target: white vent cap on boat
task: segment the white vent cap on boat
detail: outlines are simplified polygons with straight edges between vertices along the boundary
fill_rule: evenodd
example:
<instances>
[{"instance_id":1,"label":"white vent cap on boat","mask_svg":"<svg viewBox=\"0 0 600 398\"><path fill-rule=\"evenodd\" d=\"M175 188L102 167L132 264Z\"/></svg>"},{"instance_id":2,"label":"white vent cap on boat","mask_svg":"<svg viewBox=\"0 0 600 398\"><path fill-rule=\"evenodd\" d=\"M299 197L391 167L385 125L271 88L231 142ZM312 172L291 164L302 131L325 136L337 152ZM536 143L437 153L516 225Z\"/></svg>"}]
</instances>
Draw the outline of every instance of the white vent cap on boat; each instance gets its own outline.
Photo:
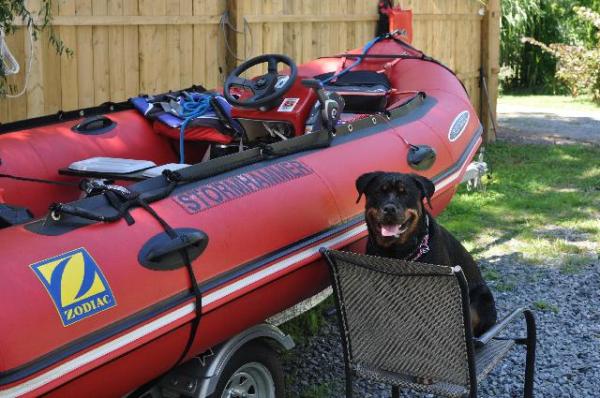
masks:
<instances>
[{"instance_id":1,"label":"white vent cap on boat","mask_svg":"<svg viewBox=\"0 0 600 398\"><path fill-rule=\"evenodd\" d=\"M156 167L156 163L146 160L127 159L123 158L101 157L94 157L91 158L75 162L70 165L69 169L76 171L83 171L100 173L121 174L127 174L136 172L150 168Z\"/></svg>"}]
</instances>

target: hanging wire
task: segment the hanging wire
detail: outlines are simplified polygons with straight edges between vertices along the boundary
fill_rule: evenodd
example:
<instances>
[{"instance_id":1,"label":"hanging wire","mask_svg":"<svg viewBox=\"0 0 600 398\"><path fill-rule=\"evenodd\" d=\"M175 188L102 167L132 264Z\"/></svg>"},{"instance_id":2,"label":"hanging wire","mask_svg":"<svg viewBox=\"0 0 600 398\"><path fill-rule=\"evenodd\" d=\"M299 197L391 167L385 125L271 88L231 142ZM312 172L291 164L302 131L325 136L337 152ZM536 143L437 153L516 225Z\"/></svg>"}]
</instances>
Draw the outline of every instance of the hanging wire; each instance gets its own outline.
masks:
<instances>
[{"instance_id":1,"label":"hanging wire","mask_svg":"<svg viewBox=\"0 0 600 398\"><path fill-rule=\"evenodd\" d=\"M227 51L235 60L240 61L244 61L248 59L248 54L247 50L249 41L251 47L250 50L250 54L254 54L254 45L251 28L245 17L243 17L243 30L239 30L231 23L228 11L225 11L221 16L219 23L223 36L225 45ZM244 37L244 57L240 58L237 53L237 52L232 49L227 38L228 37L226 29L228 29L236 34L242 34Z\"/></svg>"}]
</instances>

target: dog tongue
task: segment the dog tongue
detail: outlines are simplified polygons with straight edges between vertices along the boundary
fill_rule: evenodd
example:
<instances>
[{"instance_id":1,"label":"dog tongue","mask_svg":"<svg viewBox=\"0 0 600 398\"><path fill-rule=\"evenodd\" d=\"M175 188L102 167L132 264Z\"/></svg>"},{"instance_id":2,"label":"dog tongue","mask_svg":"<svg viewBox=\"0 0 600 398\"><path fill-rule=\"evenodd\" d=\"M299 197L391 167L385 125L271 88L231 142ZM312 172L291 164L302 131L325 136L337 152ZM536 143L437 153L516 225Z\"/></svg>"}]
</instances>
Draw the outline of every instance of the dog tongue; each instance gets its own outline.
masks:
<instances>
[{"instance_id":1,"label":"dog tongue","mask_svg":"<svg viewBox=\"0 0 600 398\"><path fill-rule=\"evenodd\" d=\"M381 228L381 234L386 237L399 235L401 225L397 224L398 225L382 225Z\"/></svg>"}]
</instances>

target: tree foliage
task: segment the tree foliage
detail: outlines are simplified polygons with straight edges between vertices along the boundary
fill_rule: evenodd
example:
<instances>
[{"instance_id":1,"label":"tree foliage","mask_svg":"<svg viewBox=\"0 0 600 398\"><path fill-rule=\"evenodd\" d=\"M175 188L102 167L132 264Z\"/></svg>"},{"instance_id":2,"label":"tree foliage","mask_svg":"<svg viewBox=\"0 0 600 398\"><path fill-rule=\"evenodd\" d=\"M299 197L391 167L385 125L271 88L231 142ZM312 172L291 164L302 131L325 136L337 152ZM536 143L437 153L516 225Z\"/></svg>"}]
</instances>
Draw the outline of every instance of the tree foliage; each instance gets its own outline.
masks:
<instances>
[{"instance_id":1,"label":"tree foliage","mask_svg":"<svg viewBox=\"0 0 600 398\"><path fill-rule=\"evenodd\" d=\"M55 33L50 23L52 19L52 4L55 0L41 0L40 5L40 9L32 12L26 6L26 0L0 0L0 29L9 35L15 32L19 26L14 24L17 21L21 21L23 25L29 29L32 35L34 40L38 40L40 35L43 30L49 31L48 38L49 42L55 49L60 54L66 53L70 54L71 50L65 47L64 44ZM6 94L7 86L6 75L2 61L0 63L0 96Z\"/></svg>"},{"instance_id":2,"label":"tree foliage","mask_svg":"<svg viewBox=\"0 0 600 398\"><path fill-rule=\"evenodd\" d=\"M571 45L559 43L552 43L547 45L532 38L524 38L523 41L542 49L546 53L550 54L556 58L558 62L556 73L556 77L565 84L574 97L582 93L591 94L596 102L600 103L600 13L596 13L589 9L582 7L576 7L575 10L582 23L591 23L595 28L596 42L594 46L576 45Z\"/></svg>"},{"instance_id":3,"label":"tree foliage","mask_svg":"<svg viewBox=\"0 0 600 398\"><path fill-rule=\"evenodd\" d=\"M501 61L503 68L503 89L525 89L529 91L537 91L553 93L566 91L565 83L554 74L557 68L557 60L552 54L544 51L538 46L522 41L523 37L532 37L544 43L560 43L573 46L594 47L598 42L594 25L590 22L582 22L573 7L583 6L595 11L600 11L600 0L502 0Z\"/></svg>"}]
</instances>

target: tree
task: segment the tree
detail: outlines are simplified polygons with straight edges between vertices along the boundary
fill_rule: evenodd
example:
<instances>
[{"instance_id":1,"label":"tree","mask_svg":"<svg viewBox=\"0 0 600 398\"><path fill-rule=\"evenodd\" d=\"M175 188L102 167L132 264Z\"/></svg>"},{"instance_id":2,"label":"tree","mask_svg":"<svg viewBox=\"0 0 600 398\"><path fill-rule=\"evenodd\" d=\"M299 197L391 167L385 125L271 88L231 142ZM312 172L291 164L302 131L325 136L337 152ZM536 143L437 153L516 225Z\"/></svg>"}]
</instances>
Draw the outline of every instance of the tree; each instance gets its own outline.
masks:
<instances>
[{"instance_id":1,"label":"tree","mask_svg":"<svg viewBox=\"0 0 600 398\"><path fill-rule=\"evenodd\" d=\"M600 14L583 7L575 7L574 9L582 24L586 22L591 23L596 29L595 34L597 39L595 45L571 45L559 43L553 43L548 45L531 38L524 38L523 41L531 44L540 48L545 52L555 57L558 61L556 73L556 77L566 85L573 96L576 96L583 93L591 94L596 102L600 103Z\"/></svg>"},{"instance_id":2,"label":"tree","mask_svg":"<svg viewBox=\"0 0 600 398\"><path fill-rule=\"evenodd\" d=\"M55 49L60 54L66 53L70 55L72 51L64 46L64 44L55 33L50 23L52 19L52 4L54 0L40 0L40 9L36 11L30 11L25 4L27 0L0 0L0 30L4 31L6 35L10 35L16 31L18 27L14 22L20 20L23 25L27 27L34 41L38 39L42 31L46 30L49 32L48 39L50 43ZM3 63L0 61L0 97L6 95L9 90L7 83L6 74Z\"/></svg>"},{"instance_id":3,"label":"tree","mask_svg":"<svg viewBox=\"0 0 600 398\"><path fill-rule=\"evenodd\" d=\"M584 6L596 12L600 12L600 0L502 0L501 61L503 68L503 89L525 89L529 91L535 90L554 93L566 90L563 81L556 77L557 61L555 57L529 42L522 42L522 37L534 37L541 42L548 43L561 43L569 45L593 46L598 43L594 26L588 22L583 23L574 10L574 6Z\"/></svg>"}]
</instances>

